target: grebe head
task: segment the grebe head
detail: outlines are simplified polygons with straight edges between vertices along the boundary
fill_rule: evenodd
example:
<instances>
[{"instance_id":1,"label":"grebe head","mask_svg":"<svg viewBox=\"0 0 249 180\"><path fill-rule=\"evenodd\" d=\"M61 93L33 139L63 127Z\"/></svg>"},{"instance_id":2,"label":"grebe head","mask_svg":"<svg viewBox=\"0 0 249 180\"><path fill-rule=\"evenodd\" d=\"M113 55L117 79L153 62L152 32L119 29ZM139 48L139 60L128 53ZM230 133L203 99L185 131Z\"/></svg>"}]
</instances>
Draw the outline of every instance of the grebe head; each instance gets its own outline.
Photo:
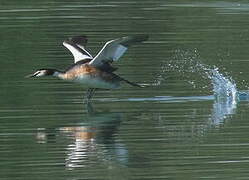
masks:
<instances>
[{"instance_id":1,"label":"grebe head","mask_svg":"<svg viewBox=\"0 0 249 180\"><path fill-rule=\"evenodd\" d=\"M57 70L53 69L40 69L38 70L32 74L31 74L25 77L38 77L49 76L53 76L57 74L59 72Z\"/></svg>"}]
</instances>

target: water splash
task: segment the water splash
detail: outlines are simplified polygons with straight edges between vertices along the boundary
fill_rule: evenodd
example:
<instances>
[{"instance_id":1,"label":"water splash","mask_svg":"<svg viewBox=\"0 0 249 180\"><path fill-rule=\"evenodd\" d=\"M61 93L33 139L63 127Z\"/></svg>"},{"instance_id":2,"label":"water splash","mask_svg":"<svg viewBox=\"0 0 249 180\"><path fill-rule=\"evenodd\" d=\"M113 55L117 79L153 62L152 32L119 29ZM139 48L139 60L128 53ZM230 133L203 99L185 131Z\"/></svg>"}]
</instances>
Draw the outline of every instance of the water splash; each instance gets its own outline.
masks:
<instances>
[{"instance_id":1,"label":"water splash","mask_svg":"<svg viewBox=\"0 0 249 180\"><path fill-rule=\"evenodd\" d=\"M226 99L228 98L234 101L236 100L237 90L236 84L234 80L230 77L224 76L219 70L216 66L212 66L208 65L202 63L200 56L197 50L191 51L187 51L177 50L174 55L170 60L166 60L163 64L159 73L153 85L157 86L166 81L167 76L168 72L175 72L183 76L186 80L193 88L197 88L205 90L211 90L214 96L218 99Z\"/></svg>"},{"instance_id":2,"label":"water splash","mask_svg":"<svg viewBox=\"0 0 249 180\"><path fill-rule=\"evenodd\" d=\"M218 98L231 98L234 100L235 100L237 93L236 83L234 81L231 77L226 77L221 73L219 72L218 68L214 68L216 69L211 69L209 70L210 74L210 78L212 82L214 95Z\"/></svg>"},{"instance_id":3,"label":"water splash","mask_svg":"<svg viewBox=\"0 0 249 180\"><path fill-rule=\"evenodd\" d=\"M201 58L197 50L191 51L187 51L177 50L174 56L169 60L165 61L159 74L154 84L155 85L159 85L163 82L167 80L166 78L168 73L173 71L183 76L184 80L185 80L194 88L211 91L214 96L214 101L212 113L210 119L212 126L218 126L224 123L223 121L229 116L235 113L237 101L241 99L240 97L249 97L248 94L239 92L237 89L235 81L231 77L227 75L223 75L217 67L208 65L201 62Z\"/></svg>"}]
</instances>

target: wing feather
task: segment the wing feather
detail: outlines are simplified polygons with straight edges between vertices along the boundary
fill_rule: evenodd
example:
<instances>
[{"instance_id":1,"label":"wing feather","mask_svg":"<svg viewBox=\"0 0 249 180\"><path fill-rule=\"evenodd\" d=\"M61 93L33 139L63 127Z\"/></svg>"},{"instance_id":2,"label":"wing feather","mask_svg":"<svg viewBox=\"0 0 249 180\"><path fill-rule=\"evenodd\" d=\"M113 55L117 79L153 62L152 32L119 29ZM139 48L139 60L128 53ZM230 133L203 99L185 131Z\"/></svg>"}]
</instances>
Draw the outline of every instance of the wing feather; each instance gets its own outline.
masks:
<instances>
[{"instance_id":1,"label":"wing feather","mask_svg":"<svg viewBox=\"0 0 249 180\"><path fill-rule=\"evenodd\" d=\"M72 54L74 58L74 62L77 63L79 61L89 59L93 59L92 55L85 49L85 46L87 42L87 40L85 36L76 36L71 38L70 38L64 41L63 44Z\"/></svg>"},{"instance_id":2,"label":"wing feather","mask_svg":"<svg viewBox=\"0 0 249 180\"><path fill-rule=\"evenodd\" d=\"M137 35L133 36L129 36L120 38L114 40L108 41L100 51L89 63L89 64L93 66L100 67L106 62L111 62L119 60L120 57L125 53L129 46L133 45L134 44L139 43L148 39L148 36L146 35Z\"/></svg>"}]
</instances>

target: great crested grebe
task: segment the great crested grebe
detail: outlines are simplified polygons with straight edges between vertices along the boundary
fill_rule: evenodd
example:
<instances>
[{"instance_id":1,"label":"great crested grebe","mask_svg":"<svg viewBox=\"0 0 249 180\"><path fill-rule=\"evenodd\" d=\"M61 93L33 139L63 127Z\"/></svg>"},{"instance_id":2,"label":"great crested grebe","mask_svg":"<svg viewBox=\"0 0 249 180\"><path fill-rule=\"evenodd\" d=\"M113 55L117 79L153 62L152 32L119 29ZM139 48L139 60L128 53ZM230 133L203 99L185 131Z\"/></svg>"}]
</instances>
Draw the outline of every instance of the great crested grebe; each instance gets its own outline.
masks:
<instances>
[{"instance_id":1,"label":"great crested grebe","mask_svg":"<svg viewBox=\"0 0 249 180\"><path fill-rule=\"evenodd\" d=\"M86 36L76 36L68 39L63 42L63 44L72 54L74 58L74 64L70 66L67 70L61 71L54 69L40 69L36 71L36 72L26 77L33 77L52 76L57 77L61 79L79 83L88 89L86 95L86 100L89 101L93 95L96 89L115 89L121 87L121 82L125 82L133 86L140 87L142 86L124 79L117 75L113 73L118 68L114 68L111 64L113 62L119 60L119 59L131 45L145 41L148 39L148 35L135 35L120 38L108 41L98 53L94 58L90 53L86 51L85 47L87 43L87 39Z\"/></svg>"}]
</instances>

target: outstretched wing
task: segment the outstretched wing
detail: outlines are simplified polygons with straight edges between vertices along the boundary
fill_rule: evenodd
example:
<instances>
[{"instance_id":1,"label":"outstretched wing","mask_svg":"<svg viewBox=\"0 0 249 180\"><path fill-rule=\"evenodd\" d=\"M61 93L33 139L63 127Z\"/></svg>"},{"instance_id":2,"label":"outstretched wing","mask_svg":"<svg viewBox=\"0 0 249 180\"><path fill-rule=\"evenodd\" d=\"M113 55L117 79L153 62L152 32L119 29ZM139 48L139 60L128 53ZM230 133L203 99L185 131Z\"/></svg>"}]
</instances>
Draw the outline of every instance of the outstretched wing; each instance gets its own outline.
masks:
<instances>
[{"instance_id":1,"label":"outstretched wing","mask_svg":"<svg viewBox=\"0 0 249 180\"><path fill-rule=\"evenodd\" d=\"M119 38L114 40L108 41L100 51L89 63L91 65L96 67L100 67L104 65L107 62L111 62L116 61L125 53L129 46L133 45L134 44L139 43L148 39L148 35L136 35L134 36L130 36Z\"/></svg>"},{"instance_id":2,"label":"outstretched wing","mask_svg":"<svg viewBox=\"0 0 249 180\"><path fill-rule=\"evenodd\" d=\"M74 62L77 63L79 61L88 59L89 60L93 59L92 55L88 52L86 51L85 47L87 43L87 39L86 36L74 36L74 37L66 39L63 43L63 44L72 54L74 58Z\"/></svg>"}]
</instances>

